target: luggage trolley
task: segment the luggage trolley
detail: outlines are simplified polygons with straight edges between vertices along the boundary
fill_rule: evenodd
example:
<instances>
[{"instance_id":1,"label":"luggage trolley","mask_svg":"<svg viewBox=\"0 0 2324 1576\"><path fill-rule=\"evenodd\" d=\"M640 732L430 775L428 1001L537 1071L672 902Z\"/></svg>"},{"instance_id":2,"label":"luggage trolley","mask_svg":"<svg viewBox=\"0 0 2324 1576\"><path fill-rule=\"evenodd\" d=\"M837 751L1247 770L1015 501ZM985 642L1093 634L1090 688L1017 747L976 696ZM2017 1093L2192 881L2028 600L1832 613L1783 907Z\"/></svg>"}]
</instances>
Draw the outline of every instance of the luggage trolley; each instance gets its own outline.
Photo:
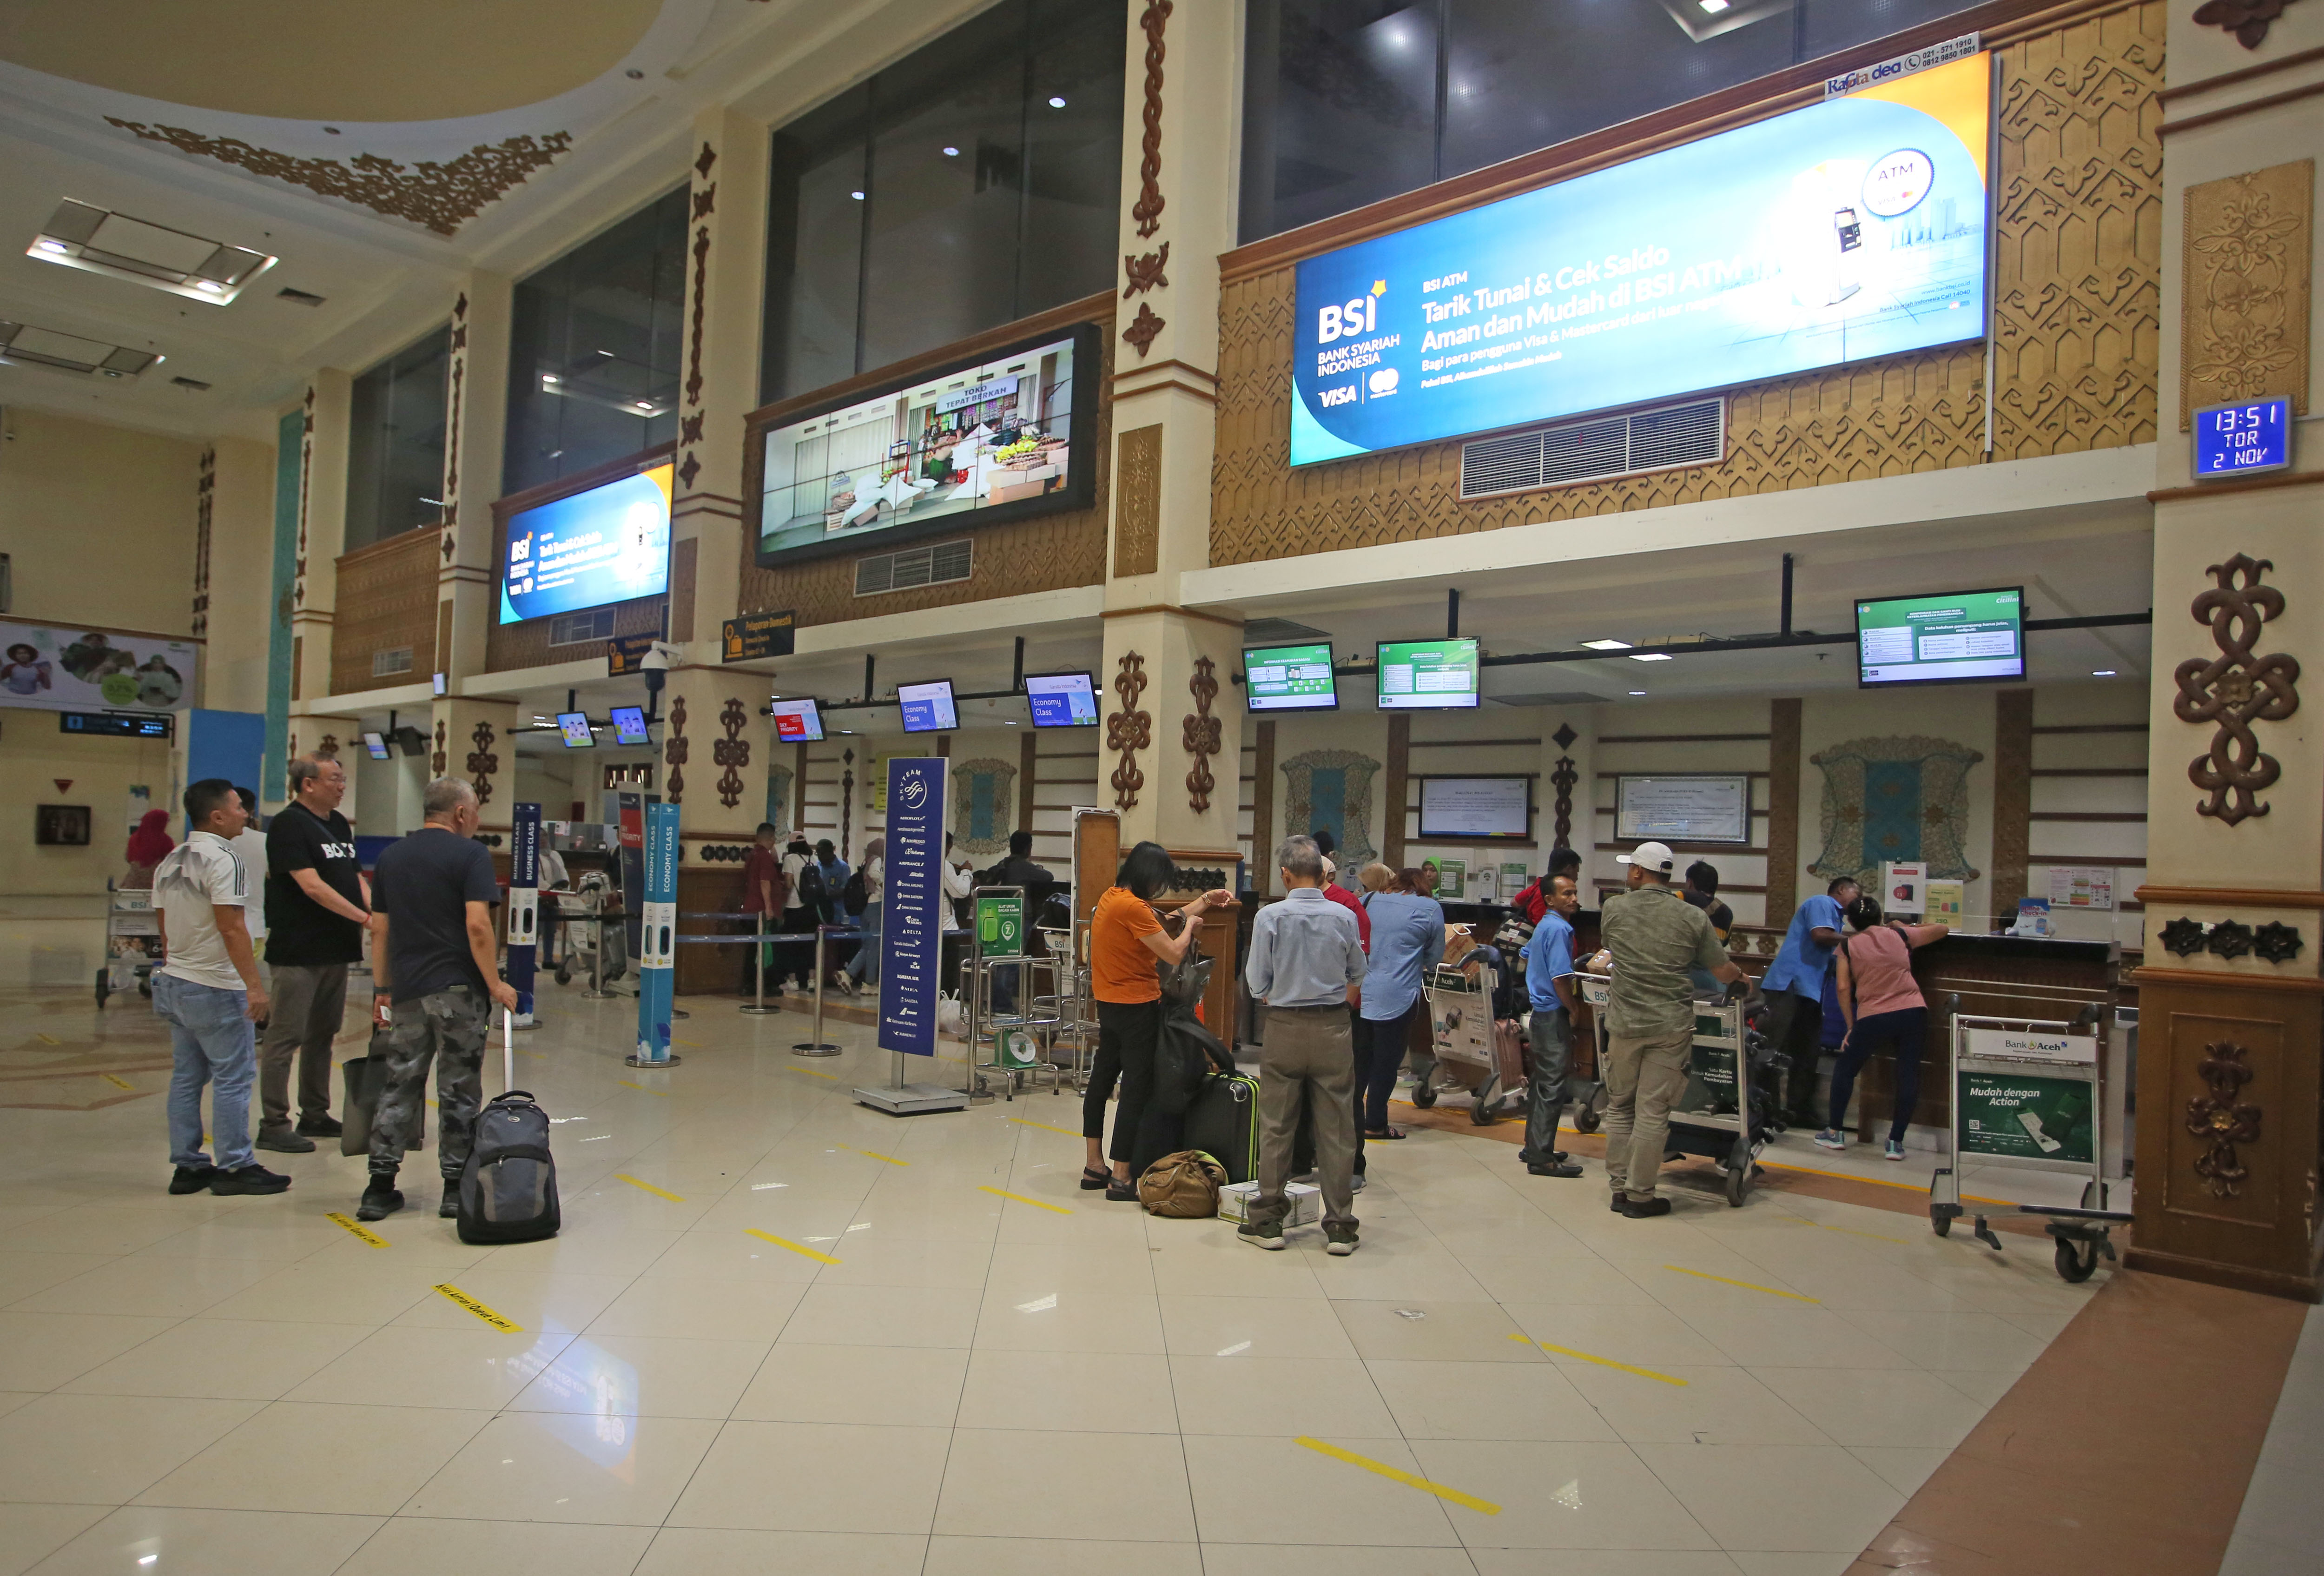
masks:
<instances>
[{"instance_id":1,"label":"luggage trolley","mask_svg":"<svg viewBox=\"0 0 2324 1576\"><path fill-rule=\"evenodd\" d=\"M1434 1055L1430 1064L1417 1068L1410 1096L1415 1105L1425 1110L1435 1103L1440 1092L1471 1092L1471 1120L1476 1125L1490 1125L1508 1111L1522 1109L1526 1096L1525 1045L1514 1022L1497 1022L1493 1012L1497 970L1480 961L1474 981L1464 965L1442 963L1432 971L1425 988Z\"/></svg>"},{"instance_id":2,"label":"luggage trolley","mask_svg":"<svg viewBox=\"0 0 2324 1576\"><path fill-rule=\"evenodd\" d=\"M144 997L152 994L151 975L161 960L160 927L150 889L115 889L110 893L106 932L106 959L96 972L95 995L97 1005L103 1009L110 994L125 991L134 984Z\"/></svg>"},{"instance_id":3,"label":"luggage trolley","mask_svg":"<svg viewBox=\"0 0 2324 1576\"><path fill-rule=\"evenodd\" d=\"M1760 1171L1756 1160L1767 1140L1763 1096L1753 1075L1765 1065L1768 1055L1764 1037L1748 1027L1743 1002L1697 1000L1686 1090L1670 1113L1665 1159L1692 1156L1711 1159L1724 1175L1724 1194L1730 1207L1741 1207ZM1576 975L1597 1027L1596 1047L1601 1077L1608 1037L1604 1011L1610 994L1610 978L1584 974ZM1602 1111L1602 1081L1592 1095Z\"/></svg>"},{"instance_id":4,"label":"luggage trolley","mask_svg":"<svg viewBox=\"0 0 2324 1576\"><path fill-rule=\"evenodd\" d=\"M1020 1079L1034 1087L1044 1072L1050 1076L1053 1095L1063 1085L1065 1070L1048 1058L1049 1046L1063 1018L1055 959L1025 952L1024 888L1015 886L979 886L973 891L974 916L964 967L965 1036L971 1069L971 1097L990 1099L987 1074L999 1074L1007 1099L1013 1101ZM1006 1013L994 1009L993 984L1003 976L1014 986L1015 1005ZM979 1043L990 1037L992 1059L977 1061Z\"/></svg>"},{"instance_id":5,"label":"luggage trolley","mask_svg":"<svg viewBox=\"0 0 2324 1576\"><path fill-rule=\"evenodd\" d=\"M2108 1210L2108 1184L2105 1178L2098 1036L2073 1032L2078 1024L1958 1014L1953 1019L1950 1128L1951 1164L1932 1175L1929 1205L1932 1229L1941 1237L1949 1235L1952 1221L1969 1214L1976 1238L1998 1252L2003 1245L1987 1222L1988 1210L1970 1210L1961 1203L1958 1166L1961 1157L1976 1156L1987 1163L2086 1175L2079 1207L2017 1205L2013 1212L2042 1218L2053 1241L2056 1269L2069 1284L2086 1281L2101 1258L2116 1258L2108 1236L2113 1225L2131 1221L2131 1213Z\"/></svg>"}]
</instances>

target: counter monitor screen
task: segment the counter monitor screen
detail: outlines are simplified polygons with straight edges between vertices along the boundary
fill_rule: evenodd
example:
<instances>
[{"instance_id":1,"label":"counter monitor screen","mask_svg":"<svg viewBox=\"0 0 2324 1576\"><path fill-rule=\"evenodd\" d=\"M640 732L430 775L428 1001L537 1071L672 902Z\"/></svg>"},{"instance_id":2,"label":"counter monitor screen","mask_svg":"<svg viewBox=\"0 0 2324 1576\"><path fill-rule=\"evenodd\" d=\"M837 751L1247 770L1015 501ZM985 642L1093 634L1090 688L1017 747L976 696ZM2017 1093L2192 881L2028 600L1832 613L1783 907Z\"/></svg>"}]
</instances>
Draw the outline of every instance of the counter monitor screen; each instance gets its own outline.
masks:
<instances>
[{"instance_id":1,"label":"counter monitor screen","mask_svg":"<svg viewBox=\"0 0 2324 1576\"><path fill-rule=\"evenodd\" d=\"M391 758L391 751L383 736L377 732L364 732L362 735L368 756L374 760L383 760Z\"/></svg>"},{"instance_id":2,"label":"counter monitor screen","mask_svg":"<svg viewBox=\"0 0 2324 1576\"><path fill-rule=\"evenodd\" d=\"M616 706L610 709L609 715L616 734L616 743L622 746L643 746L650 743L649 729L641 708L634 706Z\"/></svg>"},{"instance_id":3,"label":"counter monitor screen","mask_svg":"<svg viewBox=\"0 0 2324 1576\"><path fill-rule=\"evenodd\" d=\"M1860 688L1917 684L2024 679L2024 676L2023 592L2021 586L1932 595L1858 601L1857 607Z\"/></svg>"},{"instance_id":4,"label":"counter monitor screen","mask_svg":"<svg viewBox=\"0 0 2324 1576\"><path fill-rule=\"evenodd\" d=\"M908 733L949 731L958 726L952 681L945 679L898 687L898 696L904 731Z\"/></svg>"},{"instance_id":5,"label":"counter monitor screen","mask_svg":"<svg viewBox=\"0 0 2324 1576\"><path fill-rule=\"evenodd\" d=\"M1378 644L1377 684L1379 709L1472 709L1479 705L1479 650L1476 639L1454 638L1431 641L1382 641Z\"/></svg>"},{"instance_id":6,"label":"counter monitor screen","mask_svg":"<svg viewBox=\"0 0 2324 1576\"><path fill-rule=\"evenodd\" d=\"M557 722L565 747L568 749L586 749L595 747L595 742L589 720L585 713L557 714Z\"/></svg>"},{"instance_id":7,"label":"counter monitor screen","mask_svg":"<svg viewBox=\"0 0 2324 1576\"><path fill-rule=\"evenodd\" d=\"M1047 675L1025 675L1024 682L1033 724L1038 728L1095 726L1099 721L1093 674L1085 671Z\"/></svg>"},{"instance_id":8,"label":"counter monitor screen","mask_svg":"<svg viewBox=\"0 0 2324 1576\"><path fill-rule=\"evenodd\" d=\"M769 706L777 741L785 743L816 742L824 741L825 735L819 714L818 704L814 698L773 699Z\"/></svg>"},{"instance_id":9,"label":"counter monitor screen","mask_svg":"<svg viewBox=\"0 0 2324 1576\"><path fill-rule=\"evenodd\" d=\"M1318 643L1245 649L1243 654L1247 705L1250 711L1335 710L1338 705L1329 642Z\"/></svg>"}]
</instances>

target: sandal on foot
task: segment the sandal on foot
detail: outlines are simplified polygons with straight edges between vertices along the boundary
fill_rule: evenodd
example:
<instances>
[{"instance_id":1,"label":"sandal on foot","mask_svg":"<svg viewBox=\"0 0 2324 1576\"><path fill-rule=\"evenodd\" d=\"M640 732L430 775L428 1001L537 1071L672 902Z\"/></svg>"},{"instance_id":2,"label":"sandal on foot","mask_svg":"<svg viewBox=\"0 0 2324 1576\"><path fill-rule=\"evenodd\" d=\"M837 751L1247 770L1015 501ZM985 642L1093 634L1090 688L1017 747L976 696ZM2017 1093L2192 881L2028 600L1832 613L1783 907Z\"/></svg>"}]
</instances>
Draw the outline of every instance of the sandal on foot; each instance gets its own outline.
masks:
<instances>
[{"instance_id":1,"label":"sandal on foot","mask_svg":"<svg viewBox=\"0 0 2324 1576\"><path fill-rule=\"evenodd\" d=\"M1112 1179L1109 1172L1085 1166L1081 1174L1080 1185L1083 1190L1097 1190L1111 1185Z\"/></svg>"},{"instance_id":2,"label":"sandal on foot","mask_svg":"<svg viewBox=\"0 0 2324 1576\"><path fill-rule=\"evenodd\" d=\"M1406 1137L1406 1130L1391 1126L1383 1130L1376 1131L1366 1129L1361 1136L1367 1140L1379 1141L1400 1140Z\"/></svg>"}]
</instances>

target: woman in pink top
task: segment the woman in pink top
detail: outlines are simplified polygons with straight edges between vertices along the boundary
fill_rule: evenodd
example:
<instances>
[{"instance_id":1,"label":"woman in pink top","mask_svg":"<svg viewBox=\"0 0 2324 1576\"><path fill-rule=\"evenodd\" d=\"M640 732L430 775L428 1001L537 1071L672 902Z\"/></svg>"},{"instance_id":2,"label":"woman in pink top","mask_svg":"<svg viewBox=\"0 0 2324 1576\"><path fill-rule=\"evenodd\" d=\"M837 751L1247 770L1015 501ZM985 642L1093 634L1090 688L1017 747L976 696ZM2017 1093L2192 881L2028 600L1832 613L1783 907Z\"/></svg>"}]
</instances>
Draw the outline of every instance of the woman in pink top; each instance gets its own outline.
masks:
<instances>
[{"instance_id":1,"label":"woman in pink top","mask_svg":"<svg viewBox=\"0 0 2324 1576\"><path fill-rule=\"evenodd\" d=\"M1835 963L1840 1005L1849 1028L1831 1082L1831 1125L1814 1137L1818 1146L1837 1150L1848 1146L1843 1125L1858 1072L1875 1049L1892 1046L1896 1069L1894 1104L1885 1157L1892 1162L1904 1159L1902 1140L1915 1106L1928 1014L1925 1000L1911 971L1911 953L1949 934L1947 926L1886 924L1877 901L1860 894L1843 911L1855 934L1842 939Z\"/></svg>"}]
</instances>

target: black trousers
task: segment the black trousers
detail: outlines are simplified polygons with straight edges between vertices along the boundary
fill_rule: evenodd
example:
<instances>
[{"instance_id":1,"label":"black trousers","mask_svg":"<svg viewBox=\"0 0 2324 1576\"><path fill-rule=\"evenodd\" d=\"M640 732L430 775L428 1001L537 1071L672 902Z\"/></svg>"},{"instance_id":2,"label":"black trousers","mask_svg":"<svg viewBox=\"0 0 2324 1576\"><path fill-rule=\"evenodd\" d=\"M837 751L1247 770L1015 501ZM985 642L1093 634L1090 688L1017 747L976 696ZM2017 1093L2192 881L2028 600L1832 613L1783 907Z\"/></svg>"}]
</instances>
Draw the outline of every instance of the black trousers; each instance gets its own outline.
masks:
<instances>
[{"instance_id":1,"label":"black trousers","mask_svg":"<svg viewBox=\"0 0 2324 1576\"><path fill-rule=\"evenodd\" d=\"M1110 1159L1129 1164L1133 1179L1154 1160L1174 1148L1167 1129L1181 1127L1181 1119L1150 1111L1162 1004L1158 1000L1141 1003L1098 1002L1099 1044L1084 1103L1084 1136L1093 1138L1104 1135L1107 1101L1119 1080L1120 1094L1107 1153Z\"/></svg>"},{"instance_id":2,"label":"black trousers","mask_svg":"<svg viewBox=\"0 0 2324 1576\"><path fill-rule=\"evenodd\" d=\"M790 945L773 950L779 963L769 970L769 986L773 990L786 972L793 974L803 990L812 986L816 948L811 945ZM815 908L803 904L783 910L779 929L782 933L814 935L819 917Z\"/></svg>"},{"instance_id":3,"label":"black trousers","mask_svg":"<svg viewBox=\"0 0 2324 1576\"><path fill-rule=\"evenodd\" d=\"M1815 1114L1817 1081L1820 1065L1822 1012L1820 1000L1789 989L1766 993L1770 1007L1766 1030L1772 1047L1790 1057L1790 1068L1783 1087L1774 1090L1785 1114L1812 1120Z\"/></svg>"}]
</instances>

